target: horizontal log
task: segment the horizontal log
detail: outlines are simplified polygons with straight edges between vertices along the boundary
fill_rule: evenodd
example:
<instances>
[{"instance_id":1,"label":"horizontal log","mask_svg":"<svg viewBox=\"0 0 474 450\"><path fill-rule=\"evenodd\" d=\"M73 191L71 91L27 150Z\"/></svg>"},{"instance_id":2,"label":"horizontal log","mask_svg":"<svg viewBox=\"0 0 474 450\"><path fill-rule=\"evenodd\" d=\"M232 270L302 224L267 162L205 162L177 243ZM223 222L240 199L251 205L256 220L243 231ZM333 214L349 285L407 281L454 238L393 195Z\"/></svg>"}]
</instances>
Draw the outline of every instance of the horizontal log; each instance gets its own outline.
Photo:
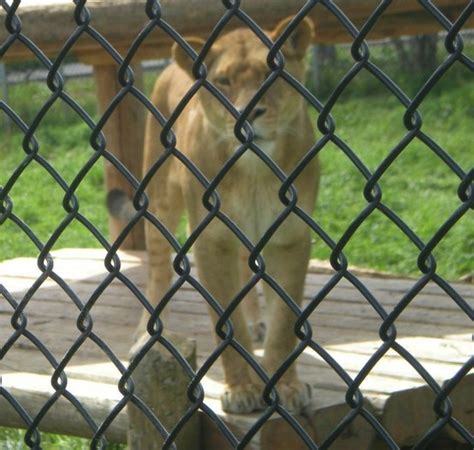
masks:
<instances>
[{"instance_id":1,"label":"horizontal log","mask_svg":"<svg viewBox=\"0 0 474 450\"><path fill-rule=\"evenodd\" d=\"M23 0L17 13L21 19L23 32L50 56L56 55L76 27L74 20L74 6L73 2L57 1L27 1ZM92 15L91 25L110 41L116 49L125 53L136 36L148 21L143 0L117 0L113 2L105 0L88 0L87 6ZM184 36L194 35L206 37L226 10L221 0L161 0L162 18ZM369 35L371 39L436 32L443 28L416 0L397 0L386 10ZM242 2L242 9L263 28L272 28L278 20L296 13L306 2L302 0L260 0L249 2ZM317 4L309 13L316 25L315 42L333 43L340 42L350 42L352 38L334 14L321 4ZM351 19L355 26L361 27L379 4L379 0L340 0L335 3ZM137 58L155 58L169 55L171 40L162 30L154 30L141 46ZM97 64L111 63L111 59L104 57L104 52L100 45L84 33L72 50L76 55ZM466 6L466 0L439 0L435 3L453 22ZM5 60L32 59L31 52L22 45L13 45L2 58ZM3 25L0 29L0 42L4 42L9 33ZM241 25L240 20L231 20L226 29ZM0 21L4 24L5 10L0 10ZM468 26L474 26L474 16L468 21Z\"/></svg>"},{"instance_id":2,"label":"horizontal log","mask_svg":"<svg viewBox=\"0 0 474 450\"><path fill-rule=\"evenodd\" d=\"M411 444L425 432L436 418L433 414L419 415L420 410L429 411L434 398L429 388L421 387L394 393L390 397L381 398L377 410L373 411L371 398L366 398L366 404L378 417L384 426L399 444L406 445ZM20 373L4 376L2 384L33 418L54 392L50 384L50 376ZM96 422L98 426L120 399L121 395L115 385L82 379L69 379L68 390L78 398ZM349 412L338 392L326 393L329 397L318 398L318 405L307 411L306 418L309 432L316 435L319 441L325 438L333 428ZM40 430L45 431L79 436L90 438L93 433L82 417L66 399L59 399L40 423ZM473 414L466 401L472 389L473 376L468 376L450 397L456 406L455 415L467 428L472 428ZM222 414L218 400L208 399L207 403L221 417L237 436L242 435L253 425L259 415L237 416ZM114 442L125 442L128 417L123 410L107 429L107 440ZM373 434L372 428L364 421L358 421L346 433L352 444L356 438L361 440L359 448L368 448L367 443L371 441ZM0 423L5 426L14 427L25 427L25 423L6 400L0 396ZM275 415L265 426L259 435L257 448L261 449L278 448L269 444L273 435L285 423ZM221 436L204 415L203 432L208 449L226 448ZM346 449L347 442L343 441L334 448ZM461 437L452 432L452 437L457 441ZM458 408L461 402L464 407Z\"/></svg>"},{"instance_id":3,"label":"horizontal log","mask_svg":"<svg viewBox=\"0 0 474 450\"><path fill-rule=\"evenodd\" d=\"M51 385L51 377L46 375L39 375L28 373L16 373L2 376L2 386L8 390L33 419L49 399L51 395L55 392ZM122 397L116 386L112 385L81 380L68 380L68 391L78 398L96 423L99 426L116 404ZM39 429L44 432L60 433L89 438L93 436L93 432L81 414L65 398L61 397L53 405L40 423ZM8 427L23 428L27 425L4 397L0 395L0 424ZM105 435L110 442L126 442L126 432L128 424L127 413L123 410L109 426Z\"/></svg>"}]
</instances>

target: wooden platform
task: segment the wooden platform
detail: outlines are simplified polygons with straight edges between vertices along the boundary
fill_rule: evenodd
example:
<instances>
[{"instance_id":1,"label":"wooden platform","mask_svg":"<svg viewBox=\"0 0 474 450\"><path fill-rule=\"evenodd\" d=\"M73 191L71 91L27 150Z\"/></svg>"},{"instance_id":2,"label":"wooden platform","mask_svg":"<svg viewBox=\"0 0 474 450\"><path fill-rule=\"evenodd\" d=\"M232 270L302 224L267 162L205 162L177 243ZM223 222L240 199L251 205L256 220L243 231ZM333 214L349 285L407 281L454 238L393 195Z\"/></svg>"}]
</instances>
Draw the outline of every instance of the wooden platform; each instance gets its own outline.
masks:
<instances>
[{"instance_id":1,"label":"wooden platform","mask_svg":"<svg viewBox=\"0 0 474 450\"><path fill-rule=\"evenodd\" d=\"M398 343L415 356L439 383L451 378L472 355L472 322L440 288L431 283L423 289L397 321ZM374 368L361 386L367 404L400 446L409 445L428 429L435 419L432 409L434 396L414 369L397 354L391 350ZM363 297L348 283L343 281L333 290L311 317L315 340L325 348L351 376L355 377L381 343L377 333L382 321ZM93 416L100 422L122 397L115 385L120 375L100 348L87 339L67 366L68 389L84 402ZM42 284L25 309L29 331L41 340L59 361L80 334L76 325L79 312L67 295L49 278ZM299 359L298 368L302 377L313 386L314 403L300 420L317 443L322 442L334 427L350 410L345 404L346 385L318 355L308 349ZM51 365L26 337L20 337L0 360L1 385L14 395L33 416L54 391L50 383ZM134 297L119 281L114 281L100 296L92 310L95 333L106 342L118 357L125 362L132 342L132 334L142 307ZM54 252L54 268L84 303L108 274L103 263L104 252L97 250L71 249ZM173 300L169 327L196 340L200 365L215 347L204 301L189 287L184 287ZM10 323L14 311L6 299L9 295L18 302L40 274L35 259L22 258L0 263L0 357L14 331ZM60 399L41 422L41 430L89 436L91 431L66 399ZM387 310L391 311L415 280L374 277L369 273L361 273L360 278ZM249 428L259 416L227 415L221 411L217 399L222 388L222 372L218 363L210 371L205 381L206 400L238 435ZM274 417L252 440L253 449L275 449L273 442L292 438L291 450L307 448L279 417ZM330 449L375 449L375 432L364 419L358 417ZM472 431L474 419L472 404L474 374L470 373L452 394L454 416ZM145 282L144 255L138 252L121 253L122 271L143 291ZM306 300L315 295L330 277L330 269L313 263L306 281ZM223 450L229 447L209 419L203 418L203 446L205 450ZM0 396L0 425L21 427L25 425L4 398ZM113 441L126 442L127 416L123 411L109 428L108 436ZM473 284L457 283L453 287L471 304L474 299ZM453 431L452 438L459 439Z\"/></svg>"}]
</instances>

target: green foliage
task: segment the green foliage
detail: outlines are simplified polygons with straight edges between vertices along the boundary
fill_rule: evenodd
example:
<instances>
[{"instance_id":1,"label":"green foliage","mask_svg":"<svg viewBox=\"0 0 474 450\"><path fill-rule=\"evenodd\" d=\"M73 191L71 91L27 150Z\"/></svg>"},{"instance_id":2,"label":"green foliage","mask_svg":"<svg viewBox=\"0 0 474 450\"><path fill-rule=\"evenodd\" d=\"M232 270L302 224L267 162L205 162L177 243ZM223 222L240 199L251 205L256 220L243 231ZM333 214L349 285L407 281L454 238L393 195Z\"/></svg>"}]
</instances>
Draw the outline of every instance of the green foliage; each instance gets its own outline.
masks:
<instances>
[{"instance_id":1,"label":"green foliage","mask_svg":"<svg viewBox=\"0 0 474 450\"><path fill-rule=\"evenodd\" d=\"M410 61L401 61L394 45L369 45L370 61L385 73L411 98L416 94L432 74L432 70L423 70L419 67L410 66ZM347 45L334 46L334 52L330 58L317 63L319 83L315 86L310 73L308 83L311 89L321 100L326 101L339 82L352 67L357 66L351 55L351 47ZM357 98L382 95L387 92L387 88L366 69L362 68L351 82L351 95ZM455 64L449 70L447 76L451 87L463 85L472 75L469 69L461 64ZM440 64L449 57L441 39L439 39L435 61ZM465 53L472 56L474 45L470 42L465 42ZM404 44L409 48L411 42ZM408 53L413 59L415 54ZM436 87L435 91L440 89Z\"/></svg>"},{"instance_id":2,"label":"green foliage","mask_svg":"<svg viewBox=\"0 0 474 450\"><path fill-rule=\"evenodd\" d=\"M41 433L41 446L43 450L88 450L90 447L90 440L76 437L45 433ZM3 450L21 450L28 448L24 442L25 434L25 430L12 429L0 427L0 448ZM127 446L110 443L106 446L108 450L118 450L125 449Z\"/></svg>"}]
</instances>

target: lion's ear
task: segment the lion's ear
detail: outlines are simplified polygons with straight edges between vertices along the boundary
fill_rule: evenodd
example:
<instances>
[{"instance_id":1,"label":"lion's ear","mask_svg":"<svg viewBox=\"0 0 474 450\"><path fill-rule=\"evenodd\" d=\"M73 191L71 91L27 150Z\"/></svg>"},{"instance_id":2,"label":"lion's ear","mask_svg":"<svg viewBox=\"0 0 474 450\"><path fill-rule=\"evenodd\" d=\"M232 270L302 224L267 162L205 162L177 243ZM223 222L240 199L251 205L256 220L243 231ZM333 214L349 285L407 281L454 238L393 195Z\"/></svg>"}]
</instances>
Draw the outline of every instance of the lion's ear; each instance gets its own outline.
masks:
<instances>
[{"instance_id":1,"label":"lion's ear","mask_svg":"<svg viewBox=\"0 0 474 450\"><path fill-rule=\"evenodd\" d=\"M314 35L314 26L312 20L306 17L298 24L296 28L289 36L286 40L282 48L284 54L288 57L294 57L299 59L303 58L309 45L312 43ZM275 41L283 32L294 17L291 16L281 20L271 33L271 38Z\"/></svg>"},{"instance_id":2,"label":"lion's ear","mask_svg":"<svg viewBox=\"0 0 474 450\"><path fill-rule=\"evenodd\" d=\"M179 44L175 42L172 47L171 53L173 58L180 67L190 74L192 70L193 60ZM186 39L187 43L192 46L196 53L200 52L205 43L203 39L196 37L190 37Z\"/></svg>"}]
</instances>

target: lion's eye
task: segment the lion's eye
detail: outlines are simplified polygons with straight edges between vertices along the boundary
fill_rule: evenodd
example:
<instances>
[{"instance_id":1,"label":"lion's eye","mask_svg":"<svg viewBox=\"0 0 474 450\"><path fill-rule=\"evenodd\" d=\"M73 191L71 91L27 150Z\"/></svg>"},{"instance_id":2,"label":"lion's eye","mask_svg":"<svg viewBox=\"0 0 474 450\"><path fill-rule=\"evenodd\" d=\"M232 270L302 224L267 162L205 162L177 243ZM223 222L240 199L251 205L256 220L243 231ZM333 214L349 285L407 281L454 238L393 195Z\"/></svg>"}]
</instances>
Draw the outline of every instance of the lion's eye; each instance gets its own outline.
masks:
<instances>
[{"instance_id":1,"label":"lion's eye","mask_svg":"<svg viewBox=\"0 0 474 450\"><path fill-rule=\"evenodd\" d=\"M222 86L230 86L230 79L227 77L223 76L219 76L214 80L215 84Z\"/></svg>"}]
</instances>

